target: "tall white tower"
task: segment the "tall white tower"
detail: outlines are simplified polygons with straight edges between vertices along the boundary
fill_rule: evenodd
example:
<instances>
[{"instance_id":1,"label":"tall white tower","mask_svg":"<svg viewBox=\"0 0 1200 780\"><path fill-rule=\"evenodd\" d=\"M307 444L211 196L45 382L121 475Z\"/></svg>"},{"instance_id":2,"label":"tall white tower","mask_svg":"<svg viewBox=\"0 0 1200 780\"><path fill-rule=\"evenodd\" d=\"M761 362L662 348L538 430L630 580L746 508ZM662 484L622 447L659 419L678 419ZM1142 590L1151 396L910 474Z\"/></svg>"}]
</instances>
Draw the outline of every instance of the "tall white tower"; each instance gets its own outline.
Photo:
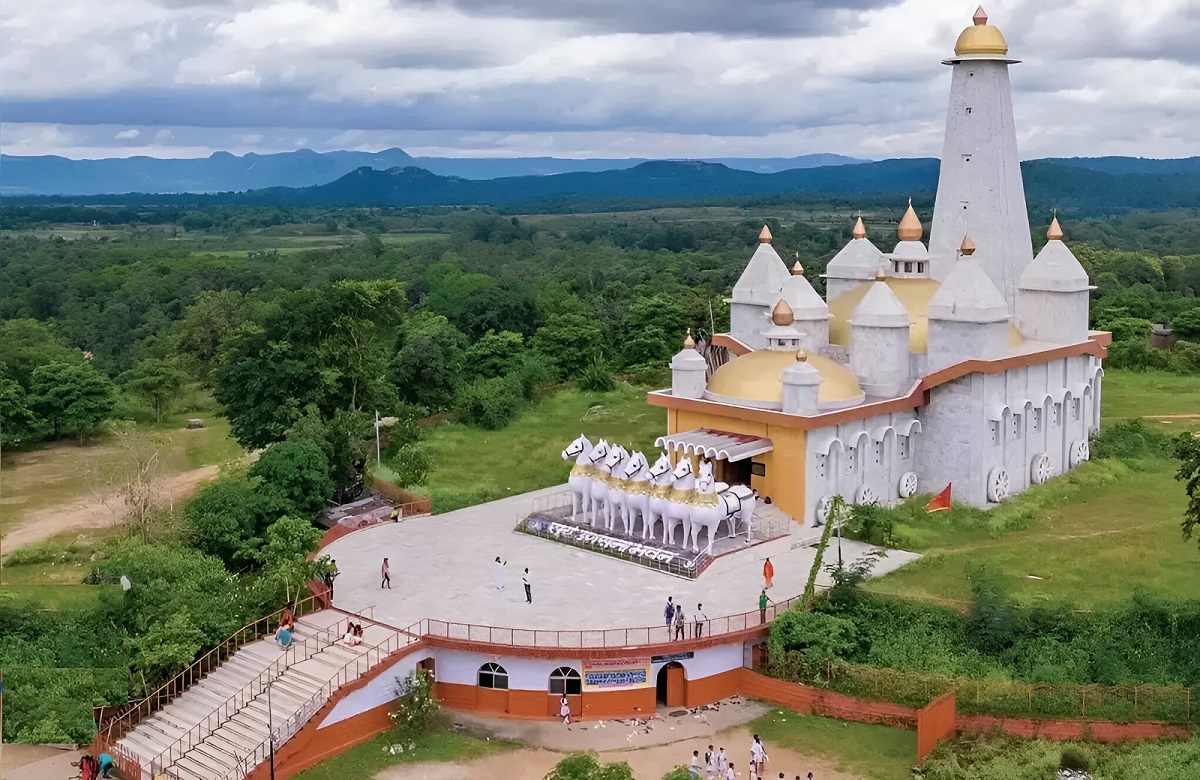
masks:
<instances>
[{"instance_id":1,"label":"tall white tower","mask_svg":"<svg viewBox=\"0 0 1200 780\"><path fill-rule=\"evenodd\" d=\"M987 16L981 6L973 17L974 25L963 30L955 44L955 57L945 61L953 70L937 193L930 239L931 276L943 281L955 265L956 250L964 235L971 235L979 246L985 247L991 260L984 269L1005 299L1010 313L1014 312L1019 278L1032 259L1032 245L1015 132L1008 67L1018 61L1007 58L1008 46L1000 30L987 24Z\"/></svg>"}]
</instances>

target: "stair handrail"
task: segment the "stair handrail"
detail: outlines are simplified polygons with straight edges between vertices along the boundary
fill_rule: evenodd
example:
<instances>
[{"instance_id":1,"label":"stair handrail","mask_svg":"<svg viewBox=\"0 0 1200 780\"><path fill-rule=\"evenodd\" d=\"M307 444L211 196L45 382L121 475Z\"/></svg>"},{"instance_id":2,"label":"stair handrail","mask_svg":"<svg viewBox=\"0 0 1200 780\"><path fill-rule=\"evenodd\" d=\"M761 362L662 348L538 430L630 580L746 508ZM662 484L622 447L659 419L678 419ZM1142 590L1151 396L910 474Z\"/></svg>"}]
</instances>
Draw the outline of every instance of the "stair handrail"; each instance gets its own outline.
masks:
<instances>
[{"instance_id":1,"label":"stair handrail","mask_svg":"<svg viewBox=\"0 0 1200 780\"><path fill-rule=\"evenodd\" d=\"M331 627L320 629L312 636L285 649L281 656L203 719L156 756L149 763L151 775L158 773L166 773L173 764L223 725L262 693L266 686L264 678L276 679L291 665L307 660L336 642L341 635L340 620ZM209 728L210 721L217 716L217 722ZM298 657L302 648L305 652L303 659ZM194 733L199 738L192 742ZM181 748L186 740L187 746ZM236 705L229 709L236 700Z\"/></svg>"},{"instance_id":2,"label":"stair handrail","mask_svg":"<svg viewBox=\"0 0 1200 780\"><path fill-rule=\"evenodd\" d=\"M151 693L141 699L130 703L123 712L109 720L105 732L105 742L110 745L125 735L142 719L160 709L209 673L240 648L270 633L270 627L283 614L284 608L243 626ZM292 615L299 617L311 611L311 607L322 604L321 596L314 594L296 602ZM251 639L246 638L249 629ZM265 626L265 631L259 628Z\"/></svg>"},{"instance_id":3,"label":"stair handrail","mask_svg":"<svg viewBox=\"0 0 1200 780\"><path fill-rule=\"evenodd\" d=\"M266 759L272 743L282 745L296 733L332 696L334 691L353 679L357 678L401 648L420 640L407 630L401 631L388 627L392 632L389 637L379 644L367 647L364 652L345 664L325 683L291 716L282 724L272 730L268 738L262 742L252 751L241 759L220 780L241 780ZM356 671L354 677L342 678L352 665ZM370 658L373 650L376 654L374 665ZM365 660L366 668L361 667Z\"/></svg>"}]
</instances>

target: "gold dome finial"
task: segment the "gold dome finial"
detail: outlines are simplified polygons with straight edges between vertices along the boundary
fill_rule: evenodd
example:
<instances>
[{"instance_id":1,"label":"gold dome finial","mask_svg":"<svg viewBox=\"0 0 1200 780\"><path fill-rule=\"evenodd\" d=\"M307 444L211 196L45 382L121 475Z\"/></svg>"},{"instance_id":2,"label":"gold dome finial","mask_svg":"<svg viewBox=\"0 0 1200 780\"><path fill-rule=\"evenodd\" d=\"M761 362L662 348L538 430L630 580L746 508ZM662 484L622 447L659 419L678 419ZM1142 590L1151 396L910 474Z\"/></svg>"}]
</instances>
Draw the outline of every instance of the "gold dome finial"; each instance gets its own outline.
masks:
<instances>
[{"instance_id":1,"label":"gold dome finial","mask_svg":"<svg viewBox=\"0 0 1200 780\"><path fill-rule=\"evenodd\" d=\"M976 247L969 235L964 235L964 238L960 246L960 254L963 256L970 256L974 254Z\"/></svg>"},{"instance_id":2,"label":"gold dome finial","mask_svg":"<svg viewBox=\"0 0 1200 780\"><path fill-rule=\"evenodd\" d=\"M866 237L866 230L863 222L861 216L856 219L857 220L852 232L852 237L855 239L862 239Z\"/></svg>"},{"instance_id":3,"label":"gold dome finial","mask_svg":"<svg viewBox=\"0 0 1200 780\"><path fill-rule=\"evenodd\" d=\"M959 56L982 55L1006 55L1008 51L1007 43L999 29L987 24L989 18L981 5L972 17L973 25L964 29L958 38L955 45L955 54Z\"/></svg>"},{"instance_id":4,"label":"gold dome finial","mask_svg":"<svg viewBox=\"0 0 1200 780\"><path fill-rule=\"evenodd\" d=\"M808 358L806 351L801 349L796 352L796 358L797 362L807 362Z\"/></svg>"},{"instance_id":5,"label":"gold dome finial","mask_svg":"<svg viewBox=\"0 0 1200 780\"><path fill-rule=\"evenodd\" d=\"M773 237L767 225L764 225L759 235L759 239L760 243L769 244L772 242Z\"/></svg>"},{"instance_id":6,"label":"gold dome finial","mask_svg":"<svg viewBox=\"0 0 1200 780\"><path fill-rule=\"evenodd\" d=\"M888 276L886 272L883 268L879 268L876 272L874 278L876 282L883 282L887 280Z\"/></svg>"},{"instance_id":7,"label":"gold dome finial","mask_svg":"<svg viewBox=\"0 0 1200 780\"><path fill-rule=\"evenodd\" d=\"M911 197L909 197L908 208L898 225L897 230L897 236L902 241L920 241L923 236L923 228L912 206Z\"/></svg>"},{"instance_id":8,"label":"gold dome finial","mask_svg":"<svg viewBox=\"0 0 1200 780\"><path fill-rule=\"evenodd\" d=\"M1053 218L1046 235L1047 239L1053 241L1061 241L1063 238L1063 232L1059 223L1056 214Z\"/></svg>"},{"instance_id":9,"label":"gold dome finial","mask_svg":"<svg viewBox=\"0 0 1200 780\"><path fill-rule=\"evenodd\" d=\"M803 276L804 272L804 269L802 265L799 261L796 261L792 269L792 276Z\"/></svg>"},{"instance_id":10,"label":"gold dome finial","mask_svg":"<svg viewBox=\"0 0 1200 780\"><path fill-rule=\"evenodd\" d=\"M691 328L689 327L685 338L684 345L684 349L695 349L696 344L692 336Z\"/></svg>"},{"instance_id":11,"label":"gold dome finial","mask_svg":"<svg viewBox=\"0 0 1200 780\"><path fill-rule=\"evenodd\" d=\"M772 314L772 321L774 325L783 327L794 324L794 313L790 306L785 299L781 298L774 307Z\"/></svg>"}]
</instances>

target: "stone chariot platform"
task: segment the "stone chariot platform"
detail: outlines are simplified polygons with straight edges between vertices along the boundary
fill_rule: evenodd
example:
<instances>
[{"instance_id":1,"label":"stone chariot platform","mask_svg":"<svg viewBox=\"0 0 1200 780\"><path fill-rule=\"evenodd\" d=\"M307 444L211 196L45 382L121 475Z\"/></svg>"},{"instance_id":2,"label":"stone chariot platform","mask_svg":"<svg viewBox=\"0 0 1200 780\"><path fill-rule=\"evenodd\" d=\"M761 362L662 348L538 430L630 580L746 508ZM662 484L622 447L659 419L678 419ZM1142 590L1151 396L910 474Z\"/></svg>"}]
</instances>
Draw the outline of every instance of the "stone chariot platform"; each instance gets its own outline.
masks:
<instances>
[{"instance_id":1,"label":"stone chariot platform","mask_svg":"<svg viewBox=\"0 0 1200 780\"><path fill-rule=\"evenodd\" d=\"M598 553L641 566L692 579L698 577L715 559L748 550L756 545L788 536L792 529L792 519L771 505L757 507L748 536L744 531L735 536L720 535L714 538L711 555L707 553L707 537L697 550L678 544L683 532L677 529L674 545L663 542L661 527L656 538L643 539L639 533L625 534L619 522L609 531L602 524L594 527L581 515L572 519L572 494L568 488L536 499L531 513L519 521L515 530L553 542Z\"/></svg>"}]
</instances>

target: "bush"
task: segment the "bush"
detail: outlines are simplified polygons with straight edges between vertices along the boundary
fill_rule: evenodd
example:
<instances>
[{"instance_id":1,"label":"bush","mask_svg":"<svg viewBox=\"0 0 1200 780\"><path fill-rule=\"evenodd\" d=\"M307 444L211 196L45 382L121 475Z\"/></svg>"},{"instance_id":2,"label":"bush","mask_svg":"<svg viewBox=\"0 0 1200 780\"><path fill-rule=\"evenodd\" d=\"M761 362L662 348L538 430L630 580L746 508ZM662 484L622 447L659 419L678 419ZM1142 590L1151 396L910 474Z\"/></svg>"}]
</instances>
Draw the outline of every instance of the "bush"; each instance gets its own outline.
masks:
<instances>
[{"instance_id":1,"label":"bush","mask_svg":"<svg viewBox=\"0 0 1200 780\"><path fill-rule=\"evenodd\" d=\"M271 445L249 470L249 476L262 479L255 491L275 515L287 514L311 517L326 505L334 490L328 458L317 444L300 440L288 440Z\"/></svg>"},{"instance_id":2,"label":"bush","mask_svg":"<svg viewBox=\"0 0 1200 780\"><path fill-rule=\"evenodd\" d=\"M1141 418L1120 421L1104 427L1092 440L1091 453L1093 458L1114 458L1129 459L1167 457L1171 454L1171 437L1150 426Z\"/></svg>"},{"instance_id":3,"label":"bush","mask_svg":"<svg viewBox=\"0 0 1200 780\"><path fill-rule=\"evenodd\" d=\"M506 426L512 419L520 408L524 396L523 390L518 381L511 377L477 379L465 386L459 393L458 406L466 421L471 424L490 430L497 430Z\"/></svg>"},{"instance_id":4,"label":"bush","mask_svg":"<svg viewBox=\"0 0 1200 780\"><path fill-rule=\"evenodd\" d=\"M393 724L392 730L396 739L402 741L411 741L428 733L441 706L433 693L433 675L426 670L417 669L408 673L402 680L398 680L395 691L397 695L396 706L389 714Z\"/></svg>"},{"instance_id":5,"label":"bush","mask_svg":"<svg viewBox=\"0 0 1200 780\"><path fill-rule=\"evenodd\" d=\"M597 359L580 374L579 385L583 390L591 392L611 392L616 386L611 370L607 364Z\"/></svg>"},{"instance_id":6,"label":"bush","mask_svg":"<svg viewBox=\"0 0 1200 780\"><path fill-rule=\"evenodd\" d=\"M411 443L397 449L389 461L389 466L399 486L406 488L424 484L431 468L432 462L427 450L422 445Z\"/></svg>"},{"instance_id":7,"label":"bush","mask_svg":"<svg viewBox=\"0 0 1200 780\"><path fill-rule=\"evenodd\" d=\"M668 772L663 776L662 780L692 780L695 776L691 774L686 766L677 766Z\"/></svg>"},{"instance_id":8,"label":"bush","mask_svg":"<svg viewBox=\"0 0 1200 780\"><path fill-rule=\"evenodd\" d=\"M1086 754L1076 747L1072 746L1063 749L1060 760L1059 768L1065 770L1084 771L1086 772L1090 770L1090 762Z\"/></svg>"},{"instance_id":9,"label":"bush","mask_svg":"<svg viewBox=\"0 0 1200 780\"><path fill-rule=\"evenodd\" d=\"M853 621L820 612L809 612L794 608L777 617L771 626L768 641L768 649L772 657L782 657L787 651L799 651L809 662L818 663L843 657L853 649L857 632Z\"/></svg>"},{"instance_id":10,"label":"bush","mask_svg":"<svg viewBox=\"0 0 1200 780\"><path fill-rule=\"evenodd\" d=\"M551 772L546 775L544 780L633 780L633 774L628 764L624 762L609 764L601 764L595 752L574 754L562 759Z\"/></svg>"}]
</instances>

